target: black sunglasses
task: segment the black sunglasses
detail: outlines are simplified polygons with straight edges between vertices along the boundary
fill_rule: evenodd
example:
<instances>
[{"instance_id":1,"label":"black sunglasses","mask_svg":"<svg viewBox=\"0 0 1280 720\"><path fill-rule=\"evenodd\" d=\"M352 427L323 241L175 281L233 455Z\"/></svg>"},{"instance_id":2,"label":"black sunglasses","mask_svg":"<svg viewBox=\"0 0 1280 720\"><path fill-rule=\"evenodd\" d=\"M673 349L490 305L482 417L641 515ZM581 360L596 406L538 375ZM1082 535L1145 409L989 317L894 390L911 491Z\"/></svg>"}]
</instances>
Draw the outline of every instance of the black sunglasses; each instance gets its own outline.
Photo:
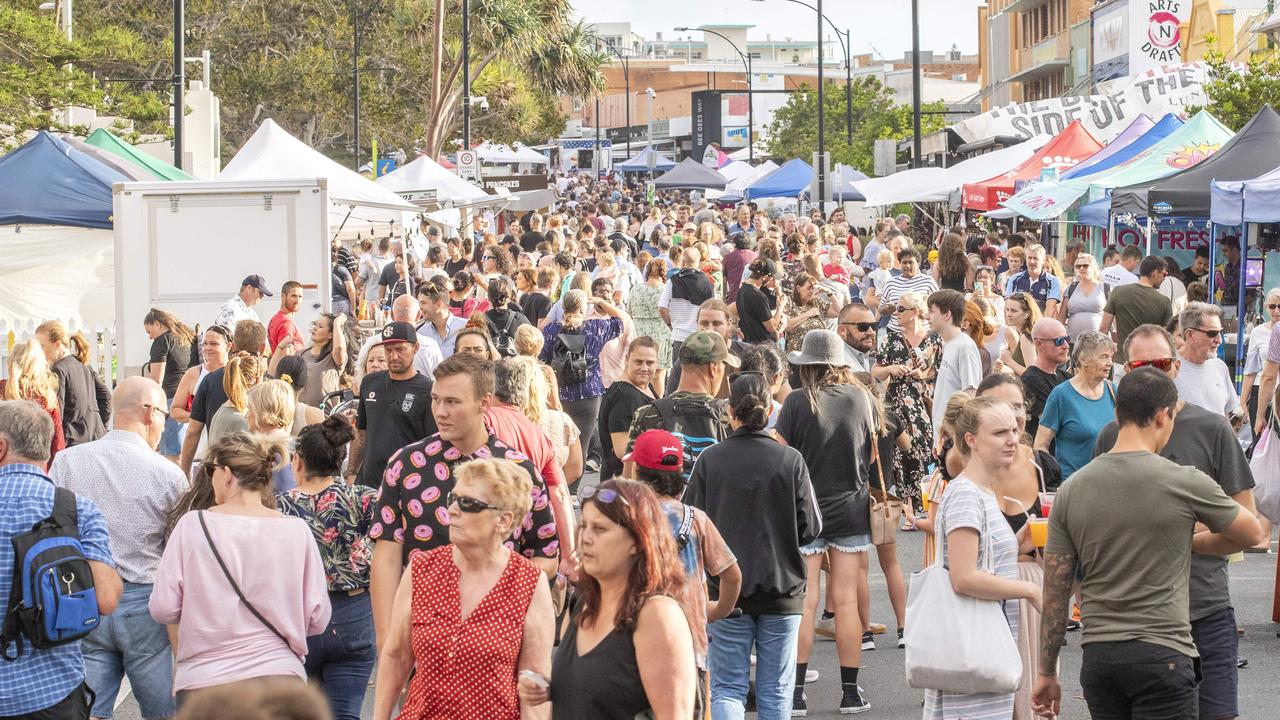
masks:
<instances>
[{"instance_id":1,"label":"black sunglasses","mask_svg":"<svg viewBox=\"0 0 1280 720\"><path fill-rule=\"evenodd\" d=\"M878 326L878 324L874 322L843 322L839 325L846 326L854 326L860 332L866 332L873 328Z\"/></svg>"},{"instance_id":2,"label":"black sunglasses","mask_svg":"<svg viewBox=\"0 0 1280 720\"><path fill-rule=\"evenodd\" d=\"M1127 363L1127 370L1132 371L1144 367L1153 367L1162 372L1167 372L1172 368L1175 358L1158 358L1153 360L1143 361L1131 361Z\"/></svg>"},{"instance_id":3,"label":"black sunglasses","mask_svg":"<svg viewBox=\"0 0 1280 720\"><path fill-rule=\"evenodd\" d=\"M486 510L500 510L502 509L475 498L455 493L451 491L446 496L446 507L449 507L456 503L460 511L464 513L473 514L479 513Z\"/></svg>"},{"instance_id":4,"label":"black sunglasses","mask_svg":"<svg viewBox=\"0 0 1280 720\"><path fill-rule=\"evenodd\" d=\"M897 305L895 308L895 312L900 314L908 312L916 309L917 308L907 306Z\"/></svg>"},{"instance_id":5,"label":"black sunglasses","mask_svg":"<svg viewBox=\"0 0 1280 720\"><path fill-rule=\"evenodd\" d=\"M1221 336L1223 332L1221 329L1211 330L1202 329L1202 328L1191 327L1186 330L1193 330L1201 333L1210 338L1217 338Z\"/></svg>"},{"instance_id":6,"label":"black sunglasses","mask_svg":"<svg viewBox=\"0 0 1280 720\"><path fill-rule=\"evenodd\" d=\"M621 493L614 489L610 488L602 488L598 486L590 486L582 488L579 492L579 497L581 501L594 500L598 502L609 504L617 501L624 505L629 506L629 502Z\"/></svg>"},{"instance_id":7,"label":"black sunglasses","mask_svg":"<svg viewBox=\"0 0 1280 720\"><path fill-rule=\"evenodd\" d=\"M1275 304L1271 303L1273 304L1267 304L1266 307L1269 310L1273 310L1280 309L1280 304Z\"/></svg>"}]
</instances>

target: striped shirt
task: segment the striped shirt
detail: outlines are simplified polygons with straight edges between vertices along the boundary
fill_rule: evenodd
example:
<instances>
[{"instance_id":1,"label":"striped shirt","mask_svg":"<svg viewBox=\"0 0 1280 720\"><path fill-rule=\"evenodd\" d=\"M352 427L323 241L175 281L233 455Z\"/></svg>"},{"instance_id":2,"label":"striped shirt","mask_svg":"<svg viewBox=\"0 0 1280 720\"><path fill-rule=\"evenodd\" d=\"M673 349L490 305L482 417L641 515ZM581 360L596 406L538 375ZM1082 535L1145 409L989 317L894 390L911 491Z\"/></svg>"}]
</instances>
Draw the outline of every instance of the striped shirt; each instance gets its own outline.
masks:
<instances>
[{"instance_id":1,"label":"striped shirt","mask_svg":"<svg viewBox=\"0 0 1280 720\"><path fill-rule=\"evenodd\" d=\"M672 297L672 283L669 278L664 286L658 302L658 307L668 309L671 319L672 342L682 342L698 329L697 320L699 307L684 299Z\"/></svg>"},{"instance_id":2,"label":"striped shirt","mask_svg":"<svg viewBox=\"0 0 1280 720\"><path fill-rule=\"evenodd\" d=\"M908 278L904 275L900 275L890 278L884 285L880 295L880 302L882 306L886 303L894 304L905 292L914 292L922 295L927 299L929 295L938 290L938 286L930 275L918 272L915 276ZM893 330L900 331L901 327L895 318L891 317L888 327Z\"/></svg>"}]
</instances>

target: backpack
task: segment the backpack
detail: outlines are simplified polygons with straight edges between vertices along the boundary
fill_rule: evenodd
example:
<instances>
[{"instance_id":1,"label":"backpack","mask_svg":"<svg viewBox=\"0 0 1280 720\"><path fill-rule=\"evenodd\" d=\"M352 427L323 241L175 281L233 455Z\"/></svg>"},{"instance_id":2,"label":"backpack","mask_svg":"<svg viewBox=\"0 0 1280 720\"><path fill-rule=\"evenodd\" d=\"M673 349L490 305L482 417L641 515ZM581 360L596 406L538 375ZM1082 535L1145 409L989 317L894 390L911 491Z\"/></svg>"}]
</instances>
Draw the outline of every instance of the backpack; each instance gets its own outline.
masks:
<instances>
[{"instance_id":1,"label":"backpack","mask_svg":"<svg viewBox=\"0 0 1280 720\"><path fill-rule=\"evenodd\" d=\"M4 624L0 632L0 652L6 661L13 661L22 655L24 637L37 649L42 650L78 641L98 626L100 619L92 573L79 537L75 494L63 488L55 488L52 515L35 523L30 531L12 538L14 553L13 583ZM8 650L10 642L16 645L16 653L11 657Z\"/></svg>"},{"instance_id":2,"label":"backpack","mask_svg":"<svg viewBox=\"0 0 1280 720\"><path fill-rule=\"evenodd\" d=\"M718 409L711 403L685 398L673 399L668 396L654 401L652 404L661 421L660 428L670 432L680 440L683 453L683 473L685 481L689 480L695 462L702 451L724 439L725 431Z\"/></svg>"},{"instance_id":3,"label":"backpack","mask_svg":"<svg viewBox=\"0 0 1280 720\"><path fill-rule=\"evenodd\" d=\"M517 353L513 333L513 328L515 321L515 313L509 310L507 312L508 316L506 324L502 329L495 332L493 339L494 346L498 353L503 357L515 357Z\"/></svg>"},{"instance_id":4,"label":"backpack","mask_svg":"<svg viewBox=\"0 0 1280 720\"><path fill-rule=\"evenodd\" d=\"M586 354L586 339L584 334L578 333L566 333L562 332L557 335L552 355L551 366L561 387L581 384L587 381L588 375L588 362Z\"/></svg>"}]
</instances>

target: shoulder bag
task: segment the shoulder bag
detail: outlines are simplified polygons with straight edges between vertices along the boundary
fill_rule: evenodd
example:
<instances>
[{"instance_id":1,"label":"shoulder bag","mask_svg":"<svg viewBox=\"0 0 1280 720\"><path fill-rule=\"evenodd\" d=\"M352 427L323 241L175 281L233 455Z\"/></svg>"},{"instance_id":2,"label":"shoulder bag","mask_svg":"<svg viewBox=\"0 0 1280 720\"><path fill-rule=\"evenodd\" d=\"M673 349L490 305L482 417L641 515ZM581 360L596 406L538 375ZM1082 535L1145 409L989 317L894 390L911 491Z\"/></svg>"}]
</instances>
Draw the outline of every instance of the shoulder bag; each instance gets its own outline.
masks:
<instances>
[{"instance_id":1,"label":"shoulder bag","mask_svg":"<svg viewBox=\"0 0 1280 720\"><path fill-rule=\"evenodd\" d=\"M1261 514L1273 522L1280 520L1280 437L1277 436L1271 410L1267 410L1269 421L1255 444L1249 466L1256 483L1253 492L1256 509Z\"/></svg>"},{"instance_id":2,"label":"shoulder bag","mask_svg":"<svg viewBox=\"0 0 1280 720\"><path fill-rule=\"evenodd\" d=\"M878 438L874 425L869 432L872 460L876 467L879 481L879 488L870 488L870 527L873 544L877 546L896 543L896 534L903 510L903 504L900 499L888 493L884 480L883 467L878 449ZM872 415L873 424L875 419Z\"/></svg>"},{"instance_id":3,"label":"shoulder bag","mask_svg":"<svg viewBox=\"0 0 1280 720\"><path fill-rule=\"evenodd\" d=\"M907 623L904 631L906 676L909 687L957 693L1014 693L1022 675L1022 662L1005 614L1002 601L979 599L959 594L954 590L945 561L946 556L945 511L940 510L934 564L912 575L906 609ZM995 574L987 530L987 508L983 502L983 530L980 534L981 571Z\"/></svg>"},{"instance_id":4,"label":"shoulder bag","mask_svg":"<svg viewBox=\"0 0 1280 720\"><path fill-rule=\"evenodd\" d=\"M205 511L198 511L197 515L204 535L209 547L225 577L241 602L257 620L281 640L293 652L292 646L289 640L252 605L242 592L230 573L214 543L208 530L204 517Z\"/></svg>"}]
</instances>

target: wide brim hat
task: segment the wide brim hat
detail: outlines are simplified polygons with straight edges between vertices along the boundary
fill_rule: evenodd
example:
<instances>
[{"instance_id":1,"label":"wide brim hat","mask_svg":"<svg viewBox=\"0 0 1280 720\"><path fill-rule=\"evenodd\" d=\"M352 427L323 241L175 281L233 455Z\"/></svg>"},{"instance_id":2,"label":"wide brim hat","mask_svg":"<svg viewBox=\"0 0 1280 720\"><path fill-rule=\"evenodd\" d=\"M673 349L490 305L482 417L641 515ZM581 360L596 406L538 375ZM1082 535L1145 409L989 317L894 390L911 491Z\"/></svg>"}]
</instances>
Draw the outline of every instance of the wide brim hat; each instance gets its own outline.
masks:
<instances>
[{"instance_id":1,"label":"wide brim hat","mask_svg":"<svg viewBox=\"0 0 1280 720\"><path fill-rule=\"evenodd\" d=\"M845 344L838 334L833 331L825 329L816 329L808 332L803 339L801 351L789 353L787 359L791 365L825 365L846 367L850 364L845 354Z\"/></svg>"}]
</instances>

